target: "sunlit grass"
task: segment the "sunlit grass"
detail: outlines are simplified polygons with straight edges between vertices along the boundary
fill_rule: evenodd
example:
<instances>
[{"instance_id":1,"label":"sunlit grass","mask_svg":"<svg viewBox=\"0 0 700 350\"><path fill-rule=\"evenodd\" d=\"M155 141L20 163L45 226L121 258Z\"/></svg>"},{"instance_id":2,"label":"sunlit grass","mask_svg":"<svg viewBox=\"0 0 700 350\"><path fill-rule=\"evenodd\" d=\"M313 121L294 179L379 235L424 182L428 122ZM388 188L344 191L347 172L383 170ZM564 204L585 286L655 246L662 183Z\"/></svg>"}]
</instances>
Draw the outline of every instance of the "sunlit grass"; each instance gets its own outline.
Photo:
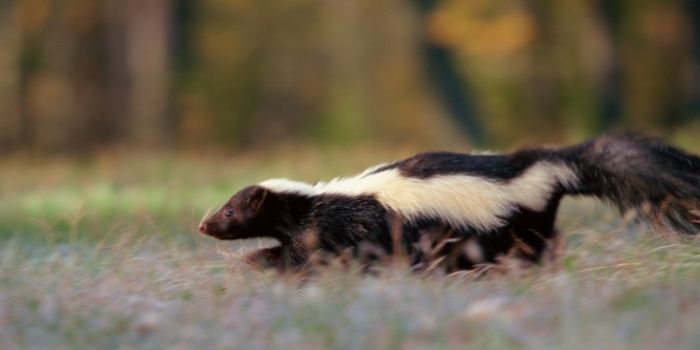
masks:
<instances>
[{"instance_id":1,"label":"sunlit grass","mask_svg":"<svg viewBox=\"0 0 700 350\"><path fill-rule=\"evenodd\" d=\"M628 229L614 211L590 201L565 201L558 224L566 234L567 250L556 260L531 269L499 270L477 279L472 273L452 276L411 274L403 264L384 267L376 276L358 273L359 267L332 267L309 280L250 268L239 261L241 250L267 243L254 242L238 243L219 242L195 233L195 227L206 210L216 207L240 186L268 177L287 176L308 180L348 174L395 154L363 155L359 152L343 159L326 154L302 153L294 157L220 157L122 156L80 163L53 160L40 165L17 159L4 163L0 176L0 349L145 348L226 348L292 349L337 348L361 349L406 348L521 348L700 349L700 244L665 241L638 229Z\"/></svg>"}]
</instances>

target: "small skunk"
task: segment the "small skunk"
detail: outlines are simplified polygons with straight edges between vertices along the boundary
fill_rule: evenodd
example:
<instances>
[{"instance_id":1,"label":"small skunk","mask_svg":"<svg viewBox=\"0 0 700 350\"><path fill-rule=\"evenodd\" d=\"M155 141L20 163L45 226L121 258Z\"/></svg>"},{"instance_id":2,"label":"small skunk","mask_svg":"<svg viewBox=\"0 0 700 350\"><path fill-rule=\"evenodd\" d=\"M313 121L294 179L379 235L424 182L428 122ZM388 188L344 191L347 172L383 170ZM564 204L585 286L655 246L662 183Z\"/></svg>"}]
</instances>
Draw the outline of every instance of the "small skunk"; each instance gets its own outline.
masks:
<instances>
[{"instance_id":1,"label":"small skunk","mask_svg":"<svg viewBox=\"0 0 700 350\"><path fill-rule=\"evenodd\" d=\"M424 153L402 160L373 167L356 176L309 184L282 179L272 179L244 188L237 193L216 213L201 223L199 229L202 233L225 240L265 237L279 241L280 246L259 250L248 257L253 262L282 269L300 267L307 263L312 253L318 251L334 255L350 250L357 257L362 247L371 246L388 255L401 251L413 257L413 265L426 261L425 249L419 249L426 241L442 255L448 270L472 268L476 264L495 261L501 256L513 254L536 263L557 233L554 224L559 203L563 195L589 195L611 203L625 213L637 213L659 231L693 235L700 233L700 157L688 154L663 142L630 133L604 135L580 144L562 148L527 148L508 154L466 154L443 152Z\"/></svg>"}]
</instances>

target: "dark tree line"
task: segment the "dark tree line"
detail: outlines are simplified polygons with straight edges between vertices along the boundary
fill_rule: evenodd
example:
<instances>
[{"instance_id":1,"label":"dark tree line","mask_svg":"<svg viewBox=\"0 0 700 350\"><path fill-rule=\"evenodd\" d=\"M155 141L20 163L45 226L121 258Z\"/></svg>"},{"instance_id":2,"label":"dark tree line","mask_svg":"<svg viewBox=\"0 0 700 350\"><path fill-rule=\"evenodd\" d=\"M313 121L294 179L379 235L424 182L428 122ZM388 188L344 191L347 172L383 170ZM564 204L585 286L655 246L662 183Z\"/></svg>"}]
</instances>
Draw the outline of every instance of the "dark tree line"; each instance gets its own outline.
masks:
<instances>
[{"instance_id":1,"label":"dark tree line","mask_svg":"<svg viewBox=\"0 0 700 350\"><path fill-rule=\"evenodd\" d=\"M579 137L616 127L646 128L667 132L698 130L700 110L700 6L696 0L639 2L590 0L578 2L511 0L501 2L441 0L322 1L296 0L282 2L151 0L15 0L0 3L0 151L87 152L117 146L140 147L195 147L224 146L231 150L296 141L345 144L360 141L438 143L462 137L476 144L525 142L537 139Z\"/></svg>"}]
</instances>

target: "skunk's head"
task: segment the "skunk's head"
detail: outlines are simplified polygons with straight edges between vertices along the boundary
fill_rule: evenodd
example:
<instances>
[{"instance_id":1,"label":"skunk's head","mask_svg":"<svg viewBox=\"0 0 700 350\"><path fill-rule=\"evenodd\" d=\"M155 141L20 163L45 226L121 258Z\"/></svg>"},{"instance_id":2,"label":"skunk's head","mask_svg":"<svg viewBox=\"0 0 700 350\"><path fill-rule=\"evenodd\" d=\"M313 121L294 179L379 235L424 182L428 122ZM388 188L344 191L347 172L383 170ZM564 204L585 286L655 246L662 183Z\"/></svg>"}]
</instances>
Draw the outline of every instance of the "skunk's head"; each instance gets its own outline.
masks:
<instances>
[{"instance_id":1,"label":"skunk's head","mask_svg":"<svg viewBox=\"0 0 700 350\"><path fill-rule=\"evenodd\" d=\"M274 232L268 232L271 228L270 223L275 220L270 220L270 216L275 216L267 202L272 201L274 195L267 189L260 186L250 186L241 190L234 195L214 214L202 222L199 226L199 231L210 236L220 239L229 240L258 237L274 236Z\"/></svg>"}]
</instances>

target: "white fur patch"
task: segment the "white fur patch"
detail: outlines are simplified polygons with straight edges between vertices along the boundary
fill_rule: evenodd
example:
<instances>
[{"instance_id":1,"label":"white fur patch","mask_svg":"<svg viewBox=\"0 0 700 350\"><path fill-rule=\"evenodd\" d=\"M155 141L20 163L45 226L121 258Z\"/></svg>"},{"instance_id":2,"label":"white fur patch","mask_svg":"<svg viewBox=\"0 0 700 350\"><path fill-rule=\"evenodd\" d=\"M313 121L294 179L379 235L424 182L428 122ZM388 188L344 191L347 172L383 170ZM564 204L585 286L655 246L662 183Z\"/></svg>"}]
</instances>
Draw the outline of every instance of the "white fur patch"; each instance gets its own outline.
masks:
<instances>
[{"instance_id":1,"label":"white fur patch","mask_svg":"<svg viewBox=\"0 0 700 350\"><path fill-rule=\"evenodd\" d=\"M296 193L309 196L313 196L321 193L315 189L314 186L303 182L295 181L287 179L269 179L258 184L258 185L266 188L273 191L277 192Z\"/></svg>"},{"instance_id":2,"label":"white fur patch","mask_svg":"<svg viewBox=\"0 0 700 350\"><path fill-rule=\"evenodd\" d=\"M402 176L397 169L390 169L372 174L367 170L358 176L350 178L337 178L325 183L321 182L313 185L288 180L278 179L265 181L259 185L275 191L297 193L311 196L323 194L340 194L352 196L367 194L373 194L387 208L395 211L410 221L423 217L439 217L456 227L471 226L481 230L487 230L499 227L505 224L504 219L519 205L535 211L542 211L546 206L556 186L573 187L578 181L576 174L565 165L539 161L517 177L507 181L494 180L475 175L456 174L452 175L438 175L423 179Z\"/></svg>"}]
</instances>

